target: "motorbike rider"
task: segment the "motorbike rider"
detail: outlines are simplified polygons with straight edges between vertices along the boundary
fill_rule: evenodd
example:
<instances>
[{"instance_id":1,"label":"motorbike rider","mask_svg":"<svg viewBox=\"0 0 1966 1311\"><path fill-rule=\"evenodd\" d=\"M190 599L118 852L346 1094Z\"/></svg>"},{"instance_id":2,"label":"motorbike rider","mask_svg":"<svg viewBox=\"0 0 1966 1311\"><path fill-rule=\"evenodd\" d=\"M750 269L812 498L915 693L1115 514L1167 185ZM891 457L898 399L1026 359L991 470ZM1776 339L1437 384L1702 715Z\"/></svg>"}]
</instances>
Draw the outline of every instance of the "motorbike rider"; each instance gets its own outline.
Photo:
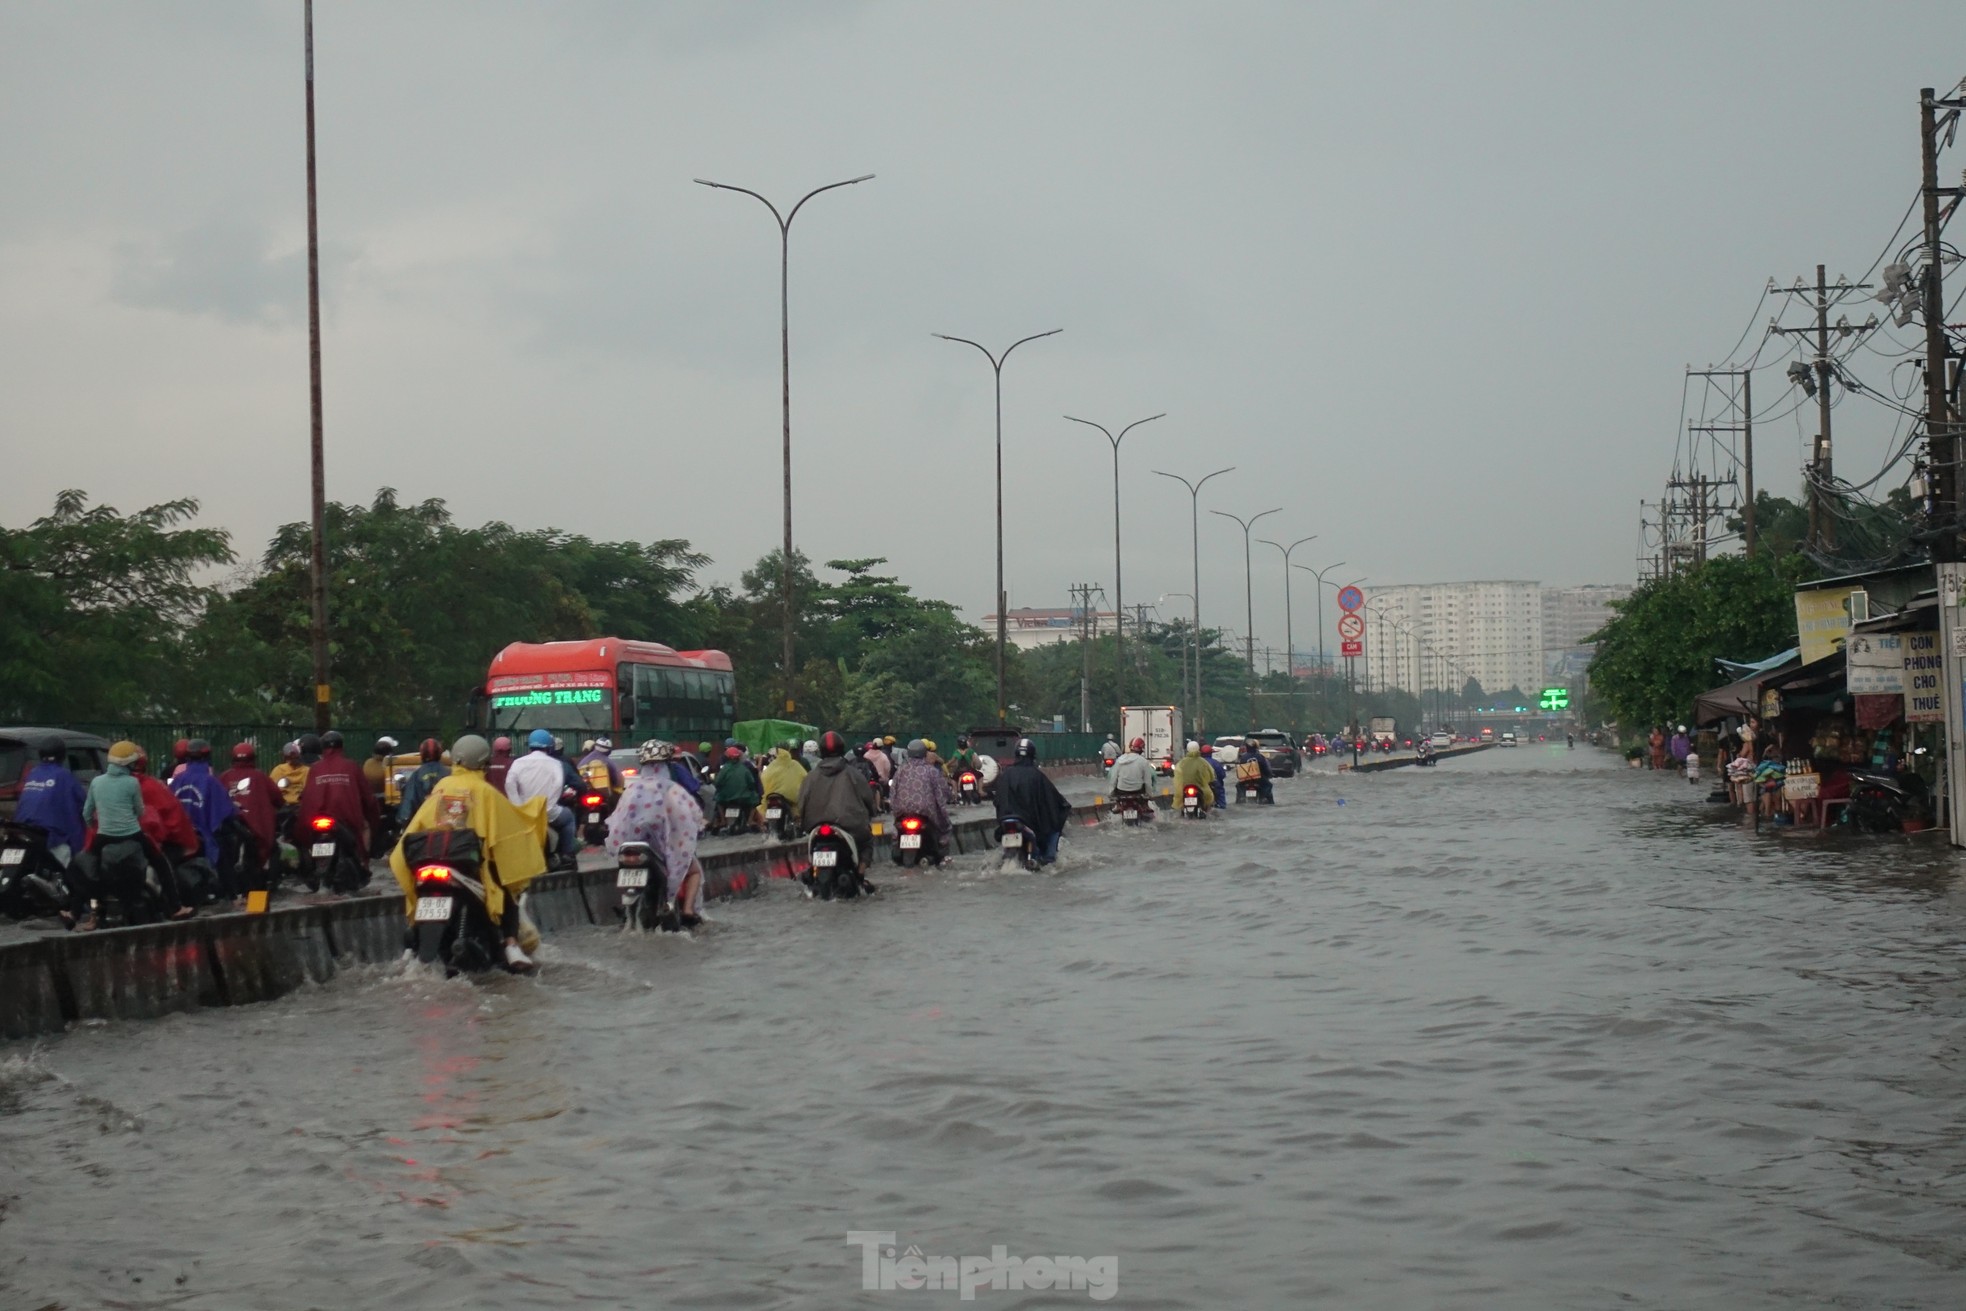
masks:
<instances>
[{"instance_id":1,"label":"motorbike rider","mask_svg":"<svg viewBox=\"0 0 1966 1311\"><path fill-rule=\"evenodd\" d=\"M320 737L321 757L310 769L307 783L296 809L296 843L306 842L306 829L314 818L326 816L345 826L354 837L357 854L365 860L380 815L376 794L369 788L358 764L346 757L343 735L333 729Z\"/></svg>"},{"instance_id":2,"label":"motorbike rider","mask_svg":"<svg viewBox=\"0 0 1966 1311\"><path fill-rule=\"evenodd\" d=\"M1204 815L1215 806L1217 794L1215 790L1215 772L1210 762L1201 755L1203 749L1198 742L1191 740L1186 744L1185 755L1175 764L1172 780L1177 798L1185 795L1186 786L1197 786L1201 811Z\"/></svg>"},{"instance_id":3,"label":"motorbike rider","mask_svg":"<svg viewBox=\"0 0 1966 1311\"><path fill-rule=\"evenodd\" d=\"M419 745L420 764L405 778L402 790L402 797L397 809L398 825L405 824L419 810L437 780L450 774L450 766L445 762L442 746L438 739L426 738Z\"/></svg>"},{"instance_id":4,"label":"motorbike rider","mask_svg":"<svg viewBox=\"0 0 1966 1311\"><path fill-rule=\"evenodd\" d=\"M130 770L136 777L144 807L140 822L149 858L157 868L159 885L170 919L185 918L196 912L189 893L195 891L189 880L202 872L194 865L182 879L177 871L201 856L202 839L167 783L151 775L148 754L140 747Z\"/></svg>"},{"instance_id":5,"label":"motorbike rider","mask_svg":"<svg viewBox=\"0 0 1966 1311\"><path fill-rule=\"evenodd\" d=\"M766 796L780 796L791 809L791 818L796 822L798 814L796 798L809 771L792 753L796 743L786 742L775 748L772 758L763 771L762 784Z\"/></svg>"},{"instance_id":6,"label":"motorbike rider","mask_svg":"<svg viewBox=\"0 0 1966 1311\"><path fill-rule=\"evenodd\" d=\"M237 814L227 790L211 768L211 745L202 738L189 740L186 760L174 773L170 784L171 790L199 837L201 858L210 869L210 881L234 899L243 899L245 888L228 886L222 874L229 863L223 857L229 823Z\"/></svg>"},{"instance_id":7,"label":"motorbike rider","mask_svg":"<svg viewBox=\"0 0 1966 1311\"><path fill-rule=\"evenodd\" d=\"M724 749L724 761L717 774L715 788L716 814L721 824L723 812L732 805L738 807L742 813L734 825L725 825L723 831L727 834L755 832L754 815L762 801L763 788L758 774L745 758L742 745L727 745Z\"/></svg>"},{"instance_id":8,"label":"motorbike rider","mask_svg":"<svg viewBox=\"0 0 1966 1311\"><path fill-rule=\"evenodd\" d=\"M623 789L623 779L619 768L611 759L613 744L611 738L604 736L592 740L588 750L578 760L576 768L586 788L606 793L610 797L618 797Z\"/></svg>"},{"instance_id":9,"label":"motorbike rider","mask_svg":"<svg viewBox=\"0 0 1966 1311\"><path fill-rule=\"evenodd\" d=\"M522 806L530 800L541 800L547 823L555 836L555 854L560 863L567 864L575 860L576 825L572 811L560 802L568 784L562 762L553 755L553 735L545 729L534 729L527 738L527 754L513 761L506 772L504 792L514 806Z\"/></svg>"},{"instance_id":10,"label":"motorbike rider","mask_svg":"<svg viewBox=\"0 0 1966 1311\"><path fill-rule=\"evenodd\" d=\"M1116 808L1122 802L1144 803L1155 776L1154 766L1143 756L1146 746L1145 739L1136 737L1125 752L1115 757L1108 773L1108 781ZM1152 818L1152 808L1149 804L1144 811L1146 818Z\"/></svg>"},{"instance_id":11,"label":"motorbike rider","mask_svg":"<svg viewBox=\"0 0 1966 1311\"><path fill-rule=\"evenodd\" d=\"M1013 760L999 769L994 792L995 808L999 821L1012 816L1021 821L1033 834L1038 862L1047 866L1055 861L1063 829L1072 812L1070 804L1038 766L1036 744L1029 738L1019 738Z\"/></svg>"},{"instance_id":12,"label":"motorbike rider","mask_svg":"<svg viewBox=\"0 0 1966 1311\"><path fill-rule=\"evenodd\" d=\"M513 743L509 737L499 736L492 740L490 761L484 772L486 781L496 788L504 789L508 771L513 759Z\"/></svg>"},{"instance_id":13,"label":"motorbike rider","mask_svg":"<svg viewBox=\"0 0 1966 1311\"><path fill-rule=\"evenodd\" d=\"M876 739L869 742L862 752L862 757L873 771L875 783L885 792L893 778L894 763L881 740Z\"/></svg>"},{"instance_id":14,"label":"motorbike rider","mask_svg":"<svg viewBox=\"0 0 1966 1311\"><path fill-rule=\"evenodd\" d=\"M276 859L280 792L270 775L257 767L257 753L253 743L241 741L230 752L231 764L219 777L248 836L245 876L248 890L263 885L263 871Z\"/></svg>"},{"instance_id":15,"label":"motorbike rider","mask_svg":"<svg viewBox=\"0 0 1966 1311\"><path fill-rule=\"evenodd\" d=\"M289 807L297 804L307 781L309 767L301 762L301 745L296 739L285 744L282 749L282 760L268 775L279 790L281 806Z\"/></svg>"},{"instance_id":16,"label":"motorbike rider","mask_svg":"<svg viewBox=\"0 0 1966 1311\"><path fill-rule=\"evenodd\" d=\"M642 743L637 756L642 767L628 785L607 824L606 851L617 858L624 842L648 842L661 860L671 898L683 927L692 927L701 922L702 869L697 857L697 844L702 818L700 808L678 783L669 768L676 753L673 744L654 739Z\"/></svg>"},{"instance_id":17,"label":"motorbike rider","mask_svg":"<svg viewBox=\"0 0 1966 1311\"><path fill-rule=\"evenodd\" d=\"M1110 732L1100 749L1100 757L1102 761L1112 761L1116 763L1118 758L1122 753L1122 748Z\"/></svg>"},{"instance_id":18,"label":"motorbike rider","mask_svg":"<svg viewBox=\"0 0 1966 1311\"><path fill-rule=\"evenodd\" d=\"M1214 787L1214 805L1217 810L1226 811L1230 792L1227 776L1227 767L1215 750L1213 744L1203 743L1200 749L1201 756L1212 771Z\"/></svg>"},{"instance_id":19,"label":"motorbike rider","mask_svg":"<svg viewBox=\"0 0 1966 1311\"><path fill-rule=\"evenodd\" d=\"M384 734L375 740L371 755L362 762L362 772L364 780L376 797L379 811L385 803L387 791L393 770L393 757L398 747L397 739Z\"/></svg>"},{"instance_id":20,"label":"motorbike rider","mask_svg":"<svg viewBox=\"0 0 1966 1311\"><path fill-rule=\"evenodd\" d=\"M1258 804L1274 804L1271 766L1260 750L1257 740L1253 737L1245 740L1238 755L1237 763L1238 785L1238 800L1241 801L1241 784L1254 779L1257 784Z\"/></svg>"},{"instance_id":21,"label":"motorbike rider","mask_svg":"<svg viewBox=\"0 0 1966 1311\"><path fill-rule=\"evenodd\" d=\"M930 762L927 741L915 738L907 744L904 762L895 774L892 785L891 806L896 817L915 816L925 820L930 844L924 853L931 862L939 864L946 856L952 843L953 828L949 813L950 786L947 778L937 766Z\"/></svg>"},{"instance_id":22,"label":"motorbike rider","mask_svg":"<svg viewBox=\"0 0 1966 1311\"><path fill-rule=\"evenodd\" d=\"M90 904L90 882L98 882L114 890L142 884L150 856L142 824L146 806L135 770L142 751L133 741L121 740L109 747L106 770L91 781L83 807L84 823L93 826L88 840L89 860L76 862L78 874L93 864L93 878L71 878L70 885L72 898L69 912L62 917L73 922L78 931L93 931L97 922ZM164 880L163 899L171 918L183 918L191 912L178 898L175 879Z\"/></svg>"},{"instance_id":23,"label":"motorbike rider","mask_svg":"<svg viewBox=\"0 0 1966 1311\"><path fill-rule=\"evenodd\" d=\"M178 738L173 742L172 753L173 763L167 779L173 780L186 763L189 755L190 739L186 738Z\"/></svg>"},{"instance_id":24,"label":"motorbike rider","mask_svg":"<svg viewBox=\"0 0 1966 1311\"><path fill-rule=\"evenodd\" d=\"M322 758L324 737L311 733L300 735L297 741L299 747L301 764L310 768Z\"/></svg>"},{"instance_id":25,"label":"motorbike rider","mask_svg":"<svg viewBox=\"0 0 1966 1311\"><path fill-rule=\"evenodd\" d=\"M534 966L520 942L523 925L518 901L531 880L545 871L543 798L536 796L516 806L485 777L493 755L483 736L468 733L452 745L452 771L432 784L427 799L405 826L405 836L436 828L469 829L478 835L484 857L481 869L485 909L503 937L507 969L528 973ZM390 855L391 868L405 895L406 915L415 916L415 882L401 840ZM513 771L536 753L557 771L558 762L539 751L513 764Z\"/></svg>"},{"instance_id":26,"label":"motorbike rider","mask_svg":"<svg viewBox=\"0 0 1966 1311\"><path fill-rule=\"evenodd\" d=\"M83 848L85 829L83 814L87 791L64 764L65 748L61 740L48 740L37 750L38 762L23 776L14 816L14 822L43 830L48 853L66 870L74 854Z\"/></svg>"},{"instance_id":27,"label":"motorbike rider","mask_svg":"<svg viewBox=\"0 0 1966 1311\"><path fill-rule=\"evenodd\" d=\"M864 873L871 850L873 821L879 812L879 802L865 776L848 762L846 743L839 733L829 730L818 740L819 764L802 782L797 799L801 830L807 834L823 823L845 831L855 843L860 869Z\"/></svg>"},{"instance_id":28,"label":"motorbike rider","mask_svg":"<svg viewBox=\"0 0 1966 1311\"><path fill-rule=\"evenodd\" d=\"M969 738L965 735L955 738L955 752L944 764L944 772L951 780L958 778L962 772L975 770L975 755Z\"/></svg>"},{"instance_id":29,"label":"motorbike rider","mask_svg":"<svg viewBox=\"0 0 1966 1311\"><path fill-rule=\"evenodd\" d=\"M808 739L804 742L801 754L801 761L809 771L817 767L820 758L817 740Z\"/></svg>"}]
</instances>

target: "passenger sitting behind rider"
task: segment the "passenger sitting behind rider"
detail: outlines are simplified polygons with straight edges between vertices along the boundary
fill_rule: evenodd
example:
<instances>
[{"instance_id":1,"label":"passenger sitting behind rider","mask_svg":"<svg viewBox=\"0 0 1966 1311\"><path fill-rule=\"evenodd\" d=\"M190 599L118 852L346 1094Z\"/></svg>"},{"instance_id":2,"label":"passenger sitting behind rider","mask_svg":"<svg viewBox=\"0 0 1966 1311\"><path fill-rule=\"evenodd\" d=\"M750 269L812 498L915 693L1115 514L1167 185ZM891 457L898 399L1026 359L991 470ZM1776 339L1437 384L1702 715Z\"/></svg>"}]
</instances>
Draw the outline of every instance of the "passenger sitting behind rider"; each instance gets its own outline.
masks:
<instances>
[{"instance_id":1,"label":"passenger sitting behind rider","mask_svg":"<svg viewBox=\"0 0 1966 1311\"><path fill-rule=\"evenodd\" d=\"M639 748L640 770L629 783L607 823L606 849L611 857L617 857L624 842L647 842L662 862L668 893L684 928L700 924L702 870L697 858L697 843L702 817L700 807L667 768L677 753L673 743L651 739Z\"/></svg>"},{"instance_id":2,"label":"passenger sitting behind rider","mask_svg":"<svg viewBox=\"0 0 1966 1311\"><path fill-rule=\"evenodd\" d=\"M949 853L952 837L952 825L948 811L949 783L938 766L930 761L927 743L922 739L914 739L907 744L905 761L896 771L893 782L891 807L896 817L913 816L926 820L933 849L923 854L933 862L939 863Z\"/></svg>"},{"instance_id":3,"label":"passenger sitting behind rider","mask_svg":"<svg viewBox=\"0 0 1966 1311\"><path fill-rule=\"evenodd\" d=\"M866 867L872 840L872 824L879 810L879 802L867 778L846 760L846 742L837 732L827 731L819 741L819 765L806 775L796 800L801 830L807 834L824 823L847 832L855 843L862 873Z\"/></svg>"},{"instance_id":4,"label":"passenger sitting behind rider","mask_svg":"<svg viewBox=\"0 0 1966 1311\"><path fill-rule=\"evenodd\" d=\"M1216 805L1215 772L1209 761L1203 758L1200 744L1192 740L1187 743L1183 757L1175 765L1172 779L1177 796L1185 796L1187 786L1197 786L1201 810L1204 815Z\"/></svg>"},{"instance_id":5,"label":"passenger sitting behind rider","mask_svg":"<svg viewBox=\"0 0 1966 1311\"><path fill-rule=\"evenodd\" d=\"M1255 738L1250 738L1244 742L1237 759L1238 801L1243 799L1242 786L1252 781L1256 784L1257 797L1259 804L1274 804L1271 766L1263 755Z\"/></svg>"},{"instance_id":6,"label":"passenger sitting behind rider","mask_svg":"<svg viewBox=\"0 0 1966 1311\"><path fill-rule=\"evenodd\" d=\"M1199 749L1204 761L1212 771L1216 809L1226 811L1230 790L1227 775L1227 768L1220 756L1216 754L1213 744L1203 743Z\"/></svg>"}]
</instances>

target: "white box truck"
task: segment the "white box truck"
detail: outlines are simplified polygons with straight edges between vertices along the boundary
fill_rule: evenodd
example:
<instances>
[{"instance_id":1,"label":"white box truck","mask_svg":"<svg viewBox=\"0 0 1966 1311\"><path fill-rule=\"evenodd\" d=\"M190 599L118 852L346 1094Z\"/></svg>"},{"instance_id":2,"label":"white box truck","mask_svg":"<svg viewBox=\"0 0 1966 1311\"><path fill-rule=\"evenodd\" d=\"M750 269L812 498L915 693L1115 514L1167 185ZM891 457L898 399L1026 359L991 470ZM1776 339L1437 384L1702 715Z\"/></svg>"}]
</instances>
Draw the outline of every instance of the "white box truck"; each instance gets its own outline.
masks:
<instances>
[{"instance_id":1,"label":"white box truck","mask_svg":"<svg viewBox=\"0 0 1966 1311\"><path fill-rule=\"evenodd\" d=\"M1392 717L1380 716L1371 718L1369 722L1370 739L1375 743L1396 742L1396 720Z\"/></svg>"},{"instance_id":2,"label":"white box truck","mask_svg":"<svg viewBox=\"0 0 1966 1311\"><path fill-rule=\"evenodd\" d=\"M1163 773L1172 773L1173 764L1185 750L1181 709L1171 706L1130 706L1122 708L1122 724L1121 745L1128 748L1135 739L1144 739L1146 746L1143 754Z\"/></svg>"}]
</instances>

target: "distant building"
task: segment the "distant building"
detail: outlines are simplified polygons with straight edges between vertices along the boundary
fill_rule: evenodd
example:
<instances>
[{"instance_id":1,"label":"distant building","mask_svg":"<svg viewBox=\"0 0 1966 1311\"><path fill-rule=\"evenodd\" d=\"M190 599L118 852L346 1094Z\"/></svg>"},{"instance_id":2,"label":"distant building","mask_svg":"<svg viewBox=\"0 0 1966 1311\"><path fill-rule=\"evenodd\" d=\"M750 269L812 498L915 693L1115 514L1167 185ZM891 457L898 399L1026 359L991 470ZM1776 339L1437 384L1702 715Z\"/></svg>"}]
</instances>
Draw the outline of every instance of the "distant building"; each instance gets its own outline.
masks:
<instances>
[{"instance_id":1,"label":"distant building","mask_svg":"<svg viewBox=\"0 0 1966 1311\"><path fill-rule=\"evenodd\" d=\"M1583 585L1572 587L1543 589L1544 668L1550 676L1561 681L1575 680L1581 676L1595 650L1589 639L1616 615L1611 603L1626 599L1634 589L1628 585Z\"/></svg>"},{"instance_id":2,"label":"distant building","mask_svg":"<svg viewBox=\"0 0 1966 1311\"><path fill-rule=\"evenodd\" d=\"M1006 640L1009 645L1024 649L1033 649L1061 642L1078 640L1086 629L1085 612L1077 608L1014 608L1006 611ZM1092 615L1092 637L1111 636L1115 629L1116 611L1094 611ZM983 617L979 624L985 634L994 638L998 617L993 613Z\"/></svg>"},{"instance_id":3,"label":"distant building","mask_svg":"<svg viewBox=\"0 0 1966 1311\"><path fill-rule=\"evenodd\" d=\"M1487 691L1500 691L1513 686L1529 691L1540 685L1544 667L1544 589L1535 581L1503 580L1368 587L1363 675L1373 687L1394 687L1414 693L1440 688L1457 693L1471 676Z\"/></svg>"}]
</instances>

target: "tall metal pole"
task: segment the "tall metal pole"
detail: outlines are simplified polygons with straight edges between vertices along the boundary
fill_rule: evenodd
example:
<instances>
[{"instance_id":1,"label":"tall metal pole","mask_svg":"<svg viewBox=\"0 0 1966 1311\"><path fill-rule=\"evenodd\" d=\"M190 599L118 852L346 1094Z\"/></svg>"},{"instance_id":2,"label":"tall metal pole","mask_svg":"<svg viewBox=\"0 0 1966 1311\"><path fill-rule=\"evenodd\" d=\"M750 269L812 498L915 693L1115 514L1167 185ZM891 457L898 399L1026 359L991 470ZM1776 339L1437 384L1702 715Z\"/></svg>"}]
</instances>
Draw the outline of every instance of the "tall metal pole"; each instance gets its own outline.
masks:
<instances>
[{"instance_id":1,"label":"tall metal pole","mask_svg":"<svg viewBox=\"0 0 1966 1311\"><path fill-rule=\"evenodd\" d=\"M1193 564L1193 598L1192 639L1194 647L1194 694L1187 716L1198 738L1202 731L1202 709L1201 634L1199 615L1198 498L1201 487L1212 478L1235 470L1232 466L1212 472L1193 483L1183 476L1154 469L1156 475L1168 477L1180 483L1191 492L1191 544Z\"/></svg>"},{"instance_id":2,"label":"tall metal pole","mask_svg":"<svg viewBox=\"0 0 1966 1311\"><path fill-rule=\"evenodd\" d=\"M1289 699L1293 741L1301 734L1301 718L1298 711L1292 607L1292 584L1290 555L1297 547L1316 539L1318 535L1314 534L1300 539L1287 547L1265 538L1264 543L1276 547L1283 554L1286 609L1286 671L1290 695Z\"/></svg>"},{"instance_id":3,"label":"tall metal pole","mask_svg":"<svg viewBox=\"0 0 1966 1311\"><path fill-rule=\"evenodd\" d=\"M312 32L312 0L304 0L306 182L308 245L308 295L311 439L310 637L315 705L314 717L316 732L325 732L330 726L331 694L328 657L326 584L324 436L316 166L314 70Z\"/></svg>"},{"instance_id":4,"label":"tall metal pole","mask_svg":"<svg viewBox=\"0 0 1966 1311\"><path fill-rule=\"evenodd\" d=\"M1830 492L1832 471L1831 416L1832 406L1830 384L1832 368L1829 356L1827 311L1829 306L1824 265L1818 264L1817 269L1817 354L1815 366L1817 372L1820 436L1816 458L1813 462L1811 512L1812 541L1818 548L1834 545L1836 534L1834 519L1825 502Z\"/></svg>"},{"instance_id":5,"label":"tall metal pole","mask_svg":"<svg viewBox=\"0 0 1966 1311\"><path fill-rule=\"evenodd\" d=\"M1166 416L1162 413L1134 422L1122 429L1117 436L1100 424L1066 415L1067 420L1096 428L1106 436L1111 446L1113 462L1115 581L1115 688L1116 706L1123 708L1125 704L1123 649L1123 632L1125 615L1122 590L1120 472L1119 453L1121 442L1133 428ZM1123 713L1119 722L1123 723Z\"/></svg>"},{"instance_id":6,"label":"tall metal pole","mask_svg":"<svg viewBox=\"0 0 1966 1311\"><path fill-rule=\"evenodd\" d=\"M789 365L789 226L804 203L821 192L870 180L871 174L819 187L805 194L784 214L765 196L749 189L698 178L693 180L698 184L752 196L768 208L781 229L781 349L782 383L782 503L783 532L781 572L782 655L785 714L790 718L796 714L796 672L794 662L792 488Z\"/></svg>"},{"instance_id":7,"label":"tall metal pole","mask_svg":"<svg viewBox=\"0 0 1966 1311\"><path fill-rule=\"evenodd\" d=\"M1944 105L1953 124L1966 101L1957 97L1964 83L1950 97L1940 99L1930 87L1920 91L1923 240L1921 304L1926 336L1925 373L1931 525L1938 530L1931 543L1934 561L1957 562L1962 558L1959 513L1958 443L1947 393L1948 346L1944 322L1941 196L1951 196L1955 207L1966 194L1966 187L1939 187L1937 161L1939 142L1938 109Z\"/></svg>"},{"instance_id":8,"label":"tall metal pole","mask_svg":"<svg viewBox=\"0 0 1966 1311\"><path fill-rule=\"evenodd\" d=\"M1245 540L1246 607L1246 629L1245 636L1249 727L1253 732L1258 726L1256 715L1253 620L1253 593L1250 530L1254 523L1269 514L1279 512L1282 507L1275 507L1252 516L1247 520L1228 512L1216 510L1210 512L1231 519L1242 528Z\"/></svg>"},{"instance_id":9,"label":"tall metal pole","mask_svg":"<svg viewBox=\"0 0 1966 1311\"><path fill-rule=\"evenodd\" d=\"M1063 329L1055 329L1022 338L1012 343L999 355L993 355L987 348L972 340L938 333L931 334L940 339L971 345L984 354L991 364L995 378L996 436L995 467L996 489L996 608L997 614L996 685L997 716L1000 727L1007 721L1006 682L1006 663L1007 607L1004 578L1003 486L1002 465L1002 403L1001 380L1003 365L1012 351L1026 342L1058 334Z\"/></svg>"},{"instance_id":10,"label":"tall metal pole","mask_svg":"<svg viewBox=\"0 0 1966 1311\"><path fill-rule=\"evenodd\" d=\"M1337 584L1326 584L1324 574L1347 563L1343 560L1327 565L1321 570L1315 570L1305 566L1293 566L1307 572L1311 572L1317 580L1319 676L1321 713L1328 718L1329 711L1327 683L1329 674L1326 665L1325 629L1323 622L1322 599L1323 588L1328 585L1335 588Z\"/></svg>"}]
</instances>

